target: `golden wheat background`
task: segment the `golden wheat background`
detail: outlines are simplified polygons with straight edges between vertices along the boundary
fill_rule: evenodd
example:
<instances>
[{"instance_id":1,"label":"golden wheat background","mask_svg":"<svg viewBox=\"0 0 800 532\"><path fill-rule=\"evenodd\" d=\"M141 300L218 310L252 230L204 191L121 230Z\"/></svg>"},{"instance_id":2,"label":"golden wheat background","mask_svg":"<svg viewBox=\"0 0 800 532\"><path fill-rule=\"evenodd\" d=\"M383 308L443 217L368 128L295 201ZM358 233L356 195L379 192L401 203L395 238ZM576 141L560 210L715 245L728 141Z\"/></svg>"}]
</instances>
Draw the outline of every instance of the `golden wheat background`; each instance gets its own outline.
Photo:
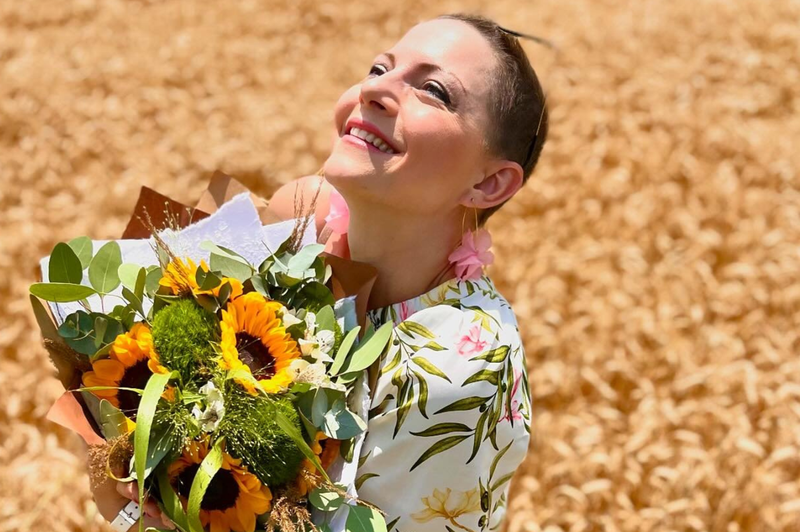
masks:
<instances>
[{"instance_id":1,"label":"golden wheat background","mask_svg":"<svg viewBox=\"0 0 800 532\"><path fill-rule=\"evenodd\" d=\"M374 55L387 48L416 22L450 11L478 11L508 27L554 40L561 54L529 42L524 43L549 95L552 128L540 165L523 192L491 220L498 258L491 274L515 307L526 344L534 406L533 435L529 457L513 483L510 531L800 530L800 69L800 3L795 0L531 1L393 2L122 0L5 0L0 3L0 503L0 531L107 531L90 500L82 441L43 419L61 390L48 363L25 296L38 261L56 242L84 234L100 239L121 235L141 185L149 185L183 202L195 202L215 168L235 176L264 196L284 182L316 171L328 154L333 104L344 89L367 73Z\"/></svg>"}]
</instances>

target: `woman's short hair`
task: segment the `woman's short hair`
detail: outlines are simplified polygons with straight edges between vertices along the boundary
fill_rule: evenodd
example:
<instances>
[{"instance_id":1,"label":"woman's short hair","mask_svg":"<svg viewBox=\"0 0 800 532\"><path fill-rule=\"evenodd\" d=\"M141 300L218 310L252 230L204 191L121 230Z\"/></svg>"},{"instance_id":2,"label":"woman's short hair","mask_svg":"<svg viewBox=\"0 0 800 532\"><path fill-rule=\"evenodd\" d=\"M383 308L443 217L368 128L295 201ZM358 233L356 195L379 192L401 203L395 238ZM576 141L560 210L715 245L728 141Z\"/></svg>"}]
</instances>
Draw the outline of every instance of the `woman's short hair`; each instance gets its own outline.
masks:
<instances>
[{"instance_id":1,"label":"woman's short hair","mask_svg":"<svg viewBox=\"0 0 800 532\"><path fill-rule=\"evenodd\" d=\"M526 54L514 32L507 30L488 18L478 15L459 13L443 14L436 18L454 19L468 23L482 34L492 46L498 61L495 73L492 77L488 107L490 122L485 139L485 146L489 154L519 163L523 170L523 184L527 181L537 163L548 133L548 113L544 92L537 76ZM504 204L481 211L479 222L481 225Z\"/></svg>"}]
</instances>

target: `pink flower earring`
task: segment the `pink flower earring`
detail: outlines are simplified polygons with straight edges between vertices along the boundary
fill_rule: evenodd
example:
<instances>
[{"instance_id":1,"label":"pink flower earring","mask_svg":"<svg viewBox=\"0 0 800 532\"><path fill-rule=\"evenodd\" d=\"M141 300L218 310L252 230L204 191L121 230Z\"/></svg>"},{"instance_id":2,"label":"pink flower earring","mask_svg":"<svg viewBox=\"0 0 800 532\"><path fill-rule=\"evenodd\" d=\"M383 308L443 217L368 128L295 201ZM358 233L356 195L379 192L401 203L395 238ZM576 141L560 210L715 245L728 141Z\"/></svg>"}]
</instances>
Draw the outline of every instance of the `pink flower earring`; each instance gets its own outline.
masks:
<instances>
[{"instance_id":1,"label":"pink flower earring","mask_svg":"<svg viewBox=\"0 0 800 532\"><path fill-rule=\"evenodd\" d=\"M478 227L477 210L473 205L475 216L475 230L468 230L463 232L461 244L448 256L448 260L455 264L456 276L461 280L478 280L483 274L483 267L492 264L494 260L494 255L489 249L492 243L491 236L485 228ZM462 221L462 231L466 213L466 209Z\"/></svg>"}]
</instances>

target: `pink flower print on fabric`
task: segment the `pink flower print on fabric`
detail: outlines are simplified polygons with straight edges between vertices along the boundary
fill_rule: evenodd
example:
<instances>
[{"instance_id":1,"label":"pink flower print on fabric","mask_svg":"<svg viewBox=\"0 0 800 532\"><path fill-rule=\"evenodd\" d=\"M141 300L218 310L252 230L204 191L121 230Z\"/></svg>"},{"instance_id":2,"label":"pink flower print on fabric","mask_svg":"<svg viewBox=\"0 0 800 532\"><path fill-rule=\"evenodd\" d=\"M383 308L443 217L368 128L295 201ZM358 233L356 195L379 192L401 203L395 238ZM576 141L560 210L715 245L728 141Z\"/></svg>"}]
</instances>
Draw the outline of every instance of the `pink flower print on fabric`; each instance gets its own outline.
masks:
<instances>
[{"instance_id":1,"label":"pink flower print on fabric","mask_svg":"<svg viewBox=\"0 0 800 532\"><path fill-rule=\"evenodd\" d=\"M486 229L478 229L476 232L470 231L465 232L462 238L462 244L448 256L448 260L455 264L457 277L461 280L478 280L482 275L482 268L487 265L492 264L494 260L494 255L489 249L491 246L491 237L489 233Z\"/></svg>"},{"instance_id":2,"label":"pink flower print on fabric","mask_svg":"<svg viewBox=\"0 0 800 532\"><path fill-rule=\"evenodd\" d=\"M342 195L333 187L330 192L329 207L329 212L325 219L326 224L334 233L341 234L347 233L350 217L349 209Z\"/></svg>"},{"instance_id":3,"label":"pink flower print on fabric","mask_svg":"<svg viewBox=\"0 0 800 532\"><path fill-rule=\"evenodd\" d=\"M472 326L467 334L461 337L457 344L457 351L462 356L468 356L474 354L481 354L486 349L488 342L484 340L481 340L482 327L477 323Z\"/></svg>"},{"instance_id":4,"label":"pink flower print on fabric","mask_svg":"<svg viewBox=\"0 0 800 532\"><path fill-rule=\"evenodd\" d=\"M399 317L402 322L406 320L412 315L412 310L407 301L403 301L400 305L400 315Z\"/></svg>"},{"instance_id":5,"label":"pink flower print on fabric","mask_svg":"<svg viewBox=\"0 0 800 532\"><path fill-rule=\"evenodd\" d=\"M511 411L506 410L506 414L497 421L509 420L513 419L515 421L523 419L522 413L520 409L520 399L513 399L511 403ZM519 390L522 374L520 370L514 369L514 382L511 394L512 398L516 397Z\"/></svg>"}]
</instances>

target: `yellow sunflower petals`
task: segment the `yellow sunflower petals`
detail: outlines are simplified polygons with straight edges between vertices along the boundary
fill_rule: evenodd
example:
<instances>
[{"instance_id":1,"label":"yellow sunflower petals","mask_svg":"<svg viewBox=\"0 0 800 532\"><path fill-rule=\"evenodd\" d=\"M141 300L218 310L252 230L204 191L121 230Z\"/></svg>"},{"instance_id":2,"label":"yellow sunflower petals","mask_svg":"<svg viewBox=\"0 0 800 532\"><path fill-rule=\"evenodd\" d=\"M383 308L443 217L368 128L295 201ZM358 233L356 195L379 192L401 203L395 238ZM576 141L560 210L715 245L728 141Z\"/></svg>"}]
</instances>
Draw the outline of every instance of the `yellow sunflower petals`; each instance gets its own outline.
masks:
<instances>
[{"instance_id":1,"label":"yellow sunflower petals","mask_svg":"<svg viewBox=\"0 0 800 532\"><path fill-rule=\"evenodd\" d=\"M102 359L93 363L93 369L95 374L98 378L110 381L119 382L125 374L125 368L122 363L117 360L109 359Z\"/></svg>"},{"instance_id":2,"label":"yellow sunflower petals","mask_svg":"<svg viewBox=\"0 0 800 532\"><path fill-rule=\"evenodd\" d=\"M256 491L261 488L262 484L253 474L243 470L240 470L235 472L234 478L242 491L250 493Z\"/></svg>"},{"instance_id":3,"label":"yellow sunflower petals","mask_svg":"<svg viewBox=\"0 0 800 532\"><path fill-rule=\"evenodd\" d=\"M256 515L252 509L247 505L242 503L242 501L237 501L236 507L227 511L232 514L232 521L235 521L241 532L252 532L255 530L256 522Z\"/></svg>"},{"instance_id":4,"label":"yellow sunflower petals","mask_svg":"<svg viewBox=\"0 0 800 532\"><path fill-rule=\"evenodd\" d=\"M251 510L253 511L255 515L259 515L263 514L267 512L271 509L271 500L266 498L260 498L251 502L250 505Z\"/></svg>"},{"instance_id":5,"label":"yellow sunflower petals","mask_svg":"<svg viewBox=\"0 0 800 532\"><path fill-rule=\"evenodd\" d=\"M88 371L82 377L82 381L85 387L106 386L116 387L118 383L114 381L111 381L99 378L93 371ZM92 390L91 392L96 396L109 399L116 396L117 391L113 389L107 390Z\"/></svg>"},{"instance_id":6,"label":"yellow sunflower petals","mask_svg":"<svg viewBox=\"0 0 800 532\"><path fill-rule=\"evenodd\" d=\"M148 369L155 374L159 374L168 373L169 371L167 368L160 364L159 360L156 358L151 358L148 362Z\"/></svg>"},{"instance_id":7,"label":"yellow sunflower petals","mask_svg":"<svg viewBox=\"0 0 800 532\"><path fill-rule=\"evenodd\" d=\"M243 379L235 378L234 380L243 387L246 391L252 395L258 395L258 391L252 381ZM260 382L259 385L260 388Z\"/></svg>"},{"instance_id":8,"label":"yellow sunflower petals","mask_svg":"<svg viewBox=\"0 0 800 532\"><path fill-rule=\"evenodd\" d=\"M223 513L219 511L213 511L209 512L210 532L229 532L230 529Z\"/></svg>"}]
</instances>

